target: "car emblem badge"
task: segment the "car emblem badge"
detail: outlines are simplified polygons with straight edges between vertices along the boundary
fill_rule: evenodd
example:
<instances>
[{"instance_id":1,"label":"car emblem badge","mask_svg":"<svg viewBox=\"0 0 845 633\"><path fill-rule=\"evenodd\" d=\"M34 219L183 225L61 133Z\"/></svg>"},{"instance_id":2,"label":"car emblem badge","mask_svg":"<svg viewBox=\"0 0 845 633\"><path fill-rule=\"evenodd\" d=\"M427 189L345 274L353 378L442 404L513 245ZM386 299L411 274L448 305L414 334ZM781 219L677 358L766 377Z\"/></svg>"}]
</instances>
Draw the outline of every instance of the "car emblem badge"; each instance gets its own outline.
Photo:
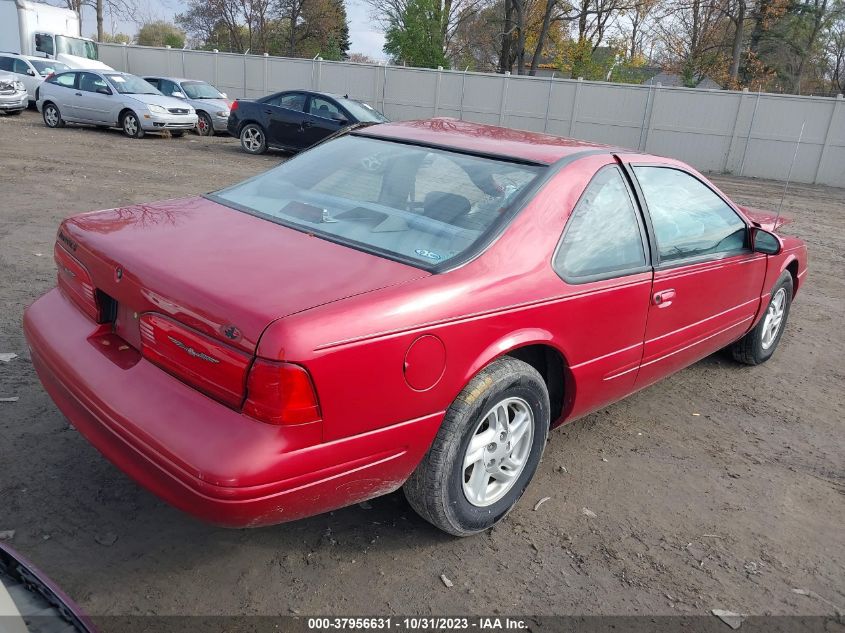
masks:
<instances>
[{"instance_id":1,"label":"car emblem badge","mask_svg":"<svg viewBox=\"0 0 845 633\"><path fill-rule=\"evenodd\" d=\"M169 336L167 337L171 342L191 356L195 358L216 364L220 362L219 360L202 352L198 351L179 340Z\"/></svg>"},{"instance_id":2,"label":"car emblem badge","mask_svg":"<svg viewBox=\"0 0 845 633\"><path fill-rule=\"evenodd\" d=\"M229 325L222 328L222 332L228 339L233 340L238 340L242 337L240 330L233 325Z\"/></svg>"}]
</instances>

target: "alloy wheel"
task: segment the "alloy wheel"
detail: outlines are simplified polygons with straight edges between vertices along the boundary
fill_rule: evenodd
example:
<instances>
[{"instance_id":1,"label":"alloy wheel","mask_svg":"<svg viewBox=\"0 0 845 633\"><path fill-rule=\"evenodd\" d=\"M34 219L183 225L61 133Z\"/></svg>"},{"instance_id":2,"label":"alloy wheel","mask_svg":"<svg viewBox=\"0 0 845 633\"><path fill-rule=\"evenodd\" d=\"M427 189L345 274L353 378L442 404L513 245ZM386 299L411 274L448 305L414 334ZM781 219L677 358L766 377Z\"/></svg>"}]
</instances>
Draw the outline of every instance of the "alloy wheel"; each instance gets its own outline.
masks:
<instances>
[{"instance_id":1,"label":"alloy wheel","mask_svg":"<svg viewBox=\"0 0 845 633\"><path fill-rule=\"evenodd\" d=\"M137 135L138 131L138 121L133 114L127 114L124 118L123 128L125 133L129 136L133 137Z\"/></svg>"},{"instance_id":2,"label":"alloy wheel","mask_svg":"<svg viewBox=\"0 0 845 633\"><path fill-rule=\"evenodd\" d=\"M466 498L473 506L482 507L491 505L503 497L514 485L528 462L533 440L534 428L534 416L531 408L523 398L510 397L497 403L484 415L471 436L463 461L463 491Z\"/></svg>"},{"instance_id":3,"label":"alloy wheel","mask_svg":"<svg viewBox=\"0 0 845 633\"><path fill-rule=\"evenodd\" d=\"M769 349L777 338L784 316L786 304L786 292L785 288L779 288L769 305L764 319L764 323L762 331L761 344L764 350Z\"/></svg>"},{"instance_id":4,"label":"alloy wheel","mask_svg":"<svg viewBox=\"0 0 845 633\"><path fill-rule=\"evenodd\" d=\"M59 120L59 116L58 112L54 106L48 106L44 111L44 117L45 121L49 127L57 127Z\"/></svg>"},{"instance_id":5,"label":"alloy wheel","mask_svg":"<svg viewBox=\"0 0 845 633\"><path fill-rule=\"evenodd\" d=\"M263 134L257 127L247 127L242 134L242 143L247 150L251 152L258 152L262 146L263 142Z\"/></svg>"}]
</instances>

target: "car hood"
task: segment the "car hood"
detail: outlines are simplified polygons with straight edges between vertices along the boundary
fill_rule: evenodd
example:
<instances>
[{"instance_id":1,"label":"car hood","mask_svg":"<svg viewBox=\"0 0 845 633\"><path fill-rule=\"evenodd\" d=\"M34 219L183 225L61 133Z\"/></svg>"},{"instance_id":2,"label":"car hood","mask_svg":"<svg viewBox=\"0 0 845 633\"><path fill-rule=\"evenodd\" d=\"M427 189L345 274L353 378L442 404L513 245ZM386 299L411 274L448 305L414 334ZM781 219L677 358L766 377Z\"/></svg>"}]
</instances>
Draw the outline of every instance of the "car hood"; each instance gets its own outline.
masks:
<instances>
[{"instance_id":1,"label":"car hood","mask_svg":"<svg viewBox=\"0 0 845 633\"><path fill-rule=\"evenodd\" d=\"M164 314L217 338L233 326L241 334L235 344L252 353L264 329L274 320L325 304L429 275L426 271L349 248L227 207L202 197L193 197L90 213L68 218L61 227L58 242L88 269L95 287L117 301L119 311L138 314L150 311Z\"/></svg>"},{"instance_id":2,"label":"car hood","mask_svg":"<svg viewBox=\"0 0 845 633\"><path fill-rule=\"evenodd\" d=\"M189 106L184 100L159 94L126 94L121 96L127 97L148 105L155 104L167 108L184 108Z\"/></svg>"},{"instance_id":3,"label":"car hood","mask_svg":"<svg viewBox=\"0 0 845 633\"><path fill-rule=\"evenodd\" d=\"M771 231L775 231L782 226L791 223L793 219L784 217L777 213L772 211L739 205L740 210L754 223L765 230Z\"/></svg>"},{"instance_id":4,"label":"car hood","mask_svg":"<svg viewBox=\"0 0 845 633\"><path fill-rule=\"evenodd\" d=\"M230 109L231 103L228 99L187 99L188 103L197 110L202 110L215 112L217 111Z\"/></svg>"}]
</instances>

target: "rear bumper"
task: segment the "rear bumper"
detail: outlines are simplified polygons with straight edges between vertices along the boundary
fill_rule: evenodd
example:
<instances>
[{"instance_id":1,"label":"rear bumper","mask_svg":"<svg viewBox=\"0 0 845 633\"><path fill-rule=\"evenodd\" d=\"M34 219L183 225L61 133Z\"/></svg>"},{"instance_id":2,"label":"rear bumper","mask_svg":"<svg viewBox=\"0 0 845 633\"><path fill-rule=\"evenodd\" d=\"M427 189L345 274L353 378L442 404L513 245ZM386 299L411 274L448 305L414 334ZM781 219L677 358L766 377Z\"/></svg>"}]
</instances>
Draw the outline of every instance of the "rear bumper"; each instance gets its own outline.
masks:
<instances>
[{"instance_id":1,"label":"rear bumper","mask_svg":"<svg viewBox=\"0 0 845 633\"><path fill-rule=\"evenodd\" d=\"M139 483L174 506L203 520L231 527L268 525L313 515L390 492L401 486L427 450L443 418L443 412L329 443L319 443L320 426L279 427L257 422L204 396L143 359L114 361L97 342L103 333L55 288L36 302L25 312L24 329L36 370L44 386L63 414L102 454Z\"/></svg>"}]
</instances>

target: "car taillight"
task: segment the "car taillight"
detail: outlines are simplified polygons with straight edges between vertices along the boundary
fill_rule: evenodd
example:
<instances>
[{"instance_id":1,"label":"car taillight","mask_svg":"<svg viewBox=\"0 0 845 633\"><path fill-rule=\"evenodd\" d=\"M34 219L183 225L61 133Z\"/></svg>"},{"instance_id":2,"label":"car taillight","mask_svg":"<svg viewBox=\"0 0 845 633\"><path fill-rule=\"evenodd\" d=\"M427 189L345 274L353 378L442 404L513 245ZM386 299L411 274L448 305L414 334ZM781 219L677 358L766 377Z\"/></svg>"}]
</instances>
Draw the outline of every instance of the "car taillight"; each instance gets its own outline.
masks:
<instances>
[{"instance_id":1,"label":"car taillight","mask_svg":"<svg viewBox=\"0 0 845 633\"><path fill-rule=\"evenodd\" d=\"M247 389L247 397L243 410L246 415L267 423L281 425L291 425L319 421L321 416L318 400L309 374L303 367L289 363L275 362L257 359L249 373Z\"/></svg>"},{"instance_id":2,"label":"car taillight","mask_svg":"<svg viewBox=\"0 0 845 633\"><path fill-rule=\"evenodd\" d=\"M54 247L54 258L57 265L57 285L75 305L79 307L85 314L98 323L102 321L102 315L97 299L96 290L90 275L86 267L63 248L57 242Z\"/></svg>"},{"instance_id":3,"label":"car taillight","mask_svg":"<svg viewBox=\"0 0 845 633\"><path fill-rule=\"evenodd\" d=\"M239 107L239 102L240 101L236 100L231 104L230 109L230 113L236 111Z\"/></svg>"},{"instance_id":4,"label":"car taillight","mask_svg":"<svg viewBox=\"0 0 845 633\"><path fill-rule=\"evenodd\" d=\"M140 324L142 356L198 390L231 407L239 407L243 399L247 370L251 360L250 356L161 315L149 313L141 315Z\"/></svg>"}]
</instances>

